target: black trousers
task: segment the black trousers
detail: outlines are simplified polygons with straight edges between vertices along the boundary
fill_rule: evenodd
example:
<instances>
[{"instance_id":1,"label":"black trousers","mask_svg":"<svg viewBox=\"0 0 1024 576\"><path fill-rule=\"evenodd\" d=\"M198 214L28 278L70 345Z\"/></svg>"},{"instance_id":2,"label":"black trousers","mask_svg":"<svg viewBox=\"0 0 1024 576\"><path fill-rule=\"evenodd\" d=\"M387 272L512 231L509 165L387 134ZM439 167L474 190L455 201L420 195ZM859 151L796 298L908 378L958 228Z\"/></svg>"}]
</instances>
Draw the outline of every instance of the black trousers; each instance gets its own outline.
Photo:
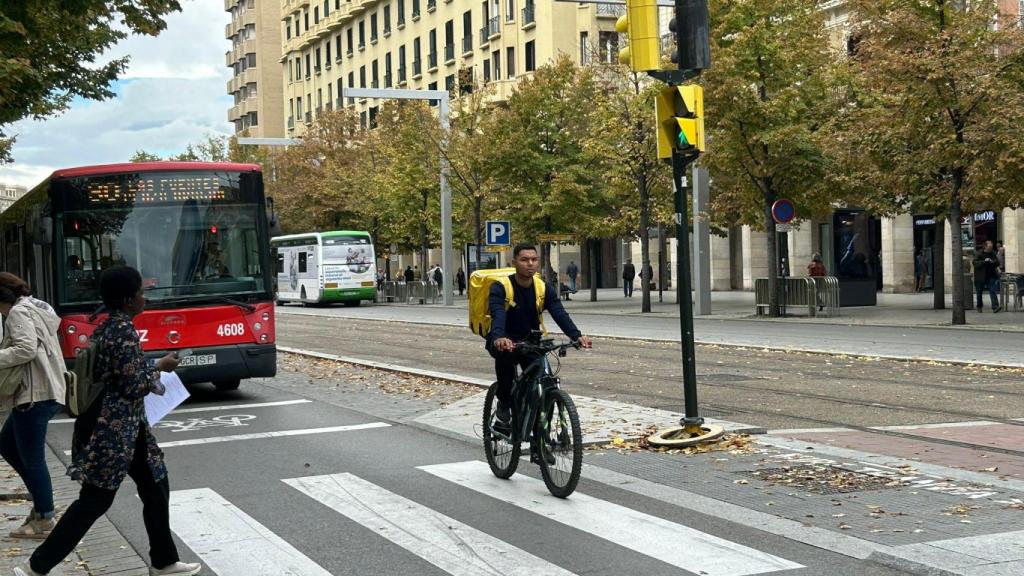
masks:
<instances>
[{"instance_id":1,"label":"black trousers","mask_svg":"<svg viewBox=\"0 0 1024 576\"><path fill-rule=\"evenodd\" d=\"M169 484L166 478L159 482L155 481L147 462L147 452L144 433L137 438L133 459L127 472L137 486L139 496L143 504L143 518L150 544L150 558L152 567L162 568L178 562L179 557L169 526ZM30 559L31 570L44 574L63 561L74 549L92 526L111 506L118 490L107 490L83 482L79 497L66 511L48 538L35 550Z\"/></svg>"},{"instance_id":2,"label":"black trousers","mask_svg":"<svg viewBox=\"0 0 1024 576\"><path fill-rule=\"evenodd\" d=\"M524 369L530 364L531 359L521 354L497 351L489 341L486 349L495 360L495 366L496 378L498 383L497 398L504 404L511 406L512 402L512 393L514 382L516 375L516 366Z\"/></svg>"}]
</instances>

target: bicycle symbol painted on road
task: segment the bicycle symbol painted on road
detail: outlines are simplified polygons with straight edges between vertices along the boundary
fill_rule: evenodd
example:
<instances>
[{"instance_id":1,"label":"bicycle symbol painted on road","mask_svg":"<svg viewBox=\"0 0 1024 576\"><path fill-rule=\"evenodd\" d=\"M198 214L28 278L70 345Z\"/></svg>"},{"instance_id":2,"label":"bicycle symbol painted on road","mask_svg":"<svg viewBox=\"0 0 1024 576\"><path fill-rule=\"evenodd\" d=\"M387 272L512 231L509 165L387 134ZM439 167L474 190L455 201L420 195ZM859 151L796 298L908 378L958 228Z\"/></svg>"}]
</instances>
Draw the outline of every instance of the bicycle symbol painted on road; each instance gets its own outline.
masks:
<instances>
[{"instance_id":1,"label":"bicycle symbol painted on road","mask_svg":"<svg viewBox=\"0 0 1024 576\"><path fill-rule=\"evenodd\" d=\"M154 425L153 428L160 429L168 429L173 432L186 432L215 427L230 427L249 426L246 422L257 417L254 415L222 415L209 419L193 418L181 421L161 421Z\"/></svg>"}]
</instances>

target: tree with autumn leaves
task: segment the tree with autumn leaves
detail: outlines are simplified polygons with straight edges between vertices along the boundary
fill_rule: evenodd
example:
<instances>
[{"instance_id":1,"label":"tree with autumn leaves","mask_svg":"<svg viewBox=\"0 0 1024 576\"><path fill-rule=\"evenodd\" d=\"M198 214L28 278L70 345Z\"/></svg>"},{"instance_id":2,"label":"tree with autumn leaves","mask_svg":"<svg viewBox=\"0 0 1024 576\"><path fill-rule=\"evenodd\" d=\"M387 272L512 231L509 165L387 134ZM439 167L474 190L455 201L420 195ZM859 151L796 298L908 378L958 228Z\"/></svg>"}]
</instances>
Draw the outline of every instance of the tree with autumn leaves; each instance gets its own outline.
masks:
<instances>
[{"instance_id":1,"label":"tree with autumn leaves","mask_svg":"<svg viewBox=\"0 0 1024 576\"><path fill-rule=\"evenodd\" d=\"M997 0L929 0L850 0L852 40L848 62L850 83L845 88L846 102L832 129L837 159L841 157L846 190L878 213L932 212L945 217L952 227L953 324L966 324L965 300L970 294L964 280L964 257L973 257L973 247L963 247L960 219L976 210L1020 206L1024 197L1024 70L1024 34L1018 20L1000 12Z\"/></svg>"}]
</instances>

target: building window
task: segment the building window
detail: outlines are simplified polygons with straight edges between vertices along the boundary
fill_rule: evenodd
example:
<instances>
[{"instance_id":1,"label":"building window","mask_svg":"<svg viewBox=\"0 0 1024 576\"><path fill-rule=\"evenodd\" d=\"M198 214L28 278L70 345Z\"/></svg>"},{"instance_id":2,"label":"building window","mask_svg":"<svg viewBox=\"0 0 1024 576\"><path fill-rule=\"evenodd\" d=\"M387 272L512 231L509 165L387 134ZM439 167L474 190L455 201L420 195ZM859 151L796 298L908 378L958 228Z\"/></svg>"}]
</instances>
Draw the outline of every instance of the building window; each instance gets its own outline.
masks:
<instances>
[{"instance_id":1,"label":"building window","mask_svg":"<svg viewBox=\"0 0 1024 576\"><path fill-rule=\"evenodd\" d=\"M536 67L535 56L535 41L530 41L525 44L524 57L525 55L525 71L527 72L534 71Z\"/></svg>"},{"instance_id":2,"label":"building window","mask_svg":"<svg viewBox=\"0 0 1024 576\"><path fill-rule=\"evenodd\" d=\"M309 15L308 11L304 11L304 32L308 32L309 28Z\"/></svg>"},{"instance_id":3,"label":"building window","mask_svg":"<svg viewBox=\"0 0 1024 576\"><path fill-rule=\"evenodd\" d=\"M249 68L256 68L256 53L247 53L246 56L247 64Z\"/></svg>"},{"instance_id":4,"label":"building window","mask_svg":"<svg viewBox=\"0 0 1024 576\"><path fill-rule=\"evenodd\" d=\"M315 64L314 69L316 74L320 74L321 70L321 51L319 47L316 47L314 54L314 60Z\"/></svg>"},{"instance_id":5,"label":"building window","mask_svg":"<svg viewBox=\"0 0 1024 576\"><path fill-rule=\"evenodd\" d=\"M319 7L317 6L318 7L314 7L314 25L318 24L320 19L319 16Z\"/></svg>"},{"instance_id":6,"label":"building window","mask_svg":"<svg viewBox=\"0 0 1024 576\"><path fill-rule=\"evenodd\" d=\"M343 85L342 80L343 79L339 78L336 83L337 99L336 107L340 109L342 105ZM352 75L350 73L349 77L351 82Z\"/></svg>"},{"instance_id":7,"label":"building window","mask_svg":"<svg viewBox=\"0 0 1024 576\"><path fill-rule=\"evenodd\" d=\"M455 86L455 75L447 75L445 78L445 89L448 93L452 92Z\"/></svg>"},{"instance_id":8,"label":"building window","mask_svg":"<svg viewBox=\"0 0 1024 576\"><path fill-rule=\"evenodd\" d=\"M297 17L294 21L294 34L296 37L300 36L300 22L298 18Z\"/></svg>"},{"instance_id":9,"label":"building window","mask_svg":"<svg viewBox=\"0 0 1024 576\"><path fill-rule=\"evenodd\" d=\"M508 47L506 51L506 58L507 78L511 79L515 77L515 53L513 47Z\"/></svg>"},{"instance_id":10,"label":"building window","mask_svg":"<svg viewBox=\"0 0 1024 576\"><path fill-rule=\"evenodd\" d=\"M405 0L397 0L397 24L399 27L404 26L405 22Z\"/></svg>"},{"instance_id":11,"label":"building window","mask_svg":"<svg viewBox=\"0 0 1024 576\"><path fill-rule=\"evenodd\" d=\"M308 53L305 56L305 65L306 69L305 78L309 79L311 75L311 57Z\"/></svg>"},{"instance_id":12,"label":"building window","mask_svg":"<svg viewBox=\"0 0 1024 576\"><path fill-rule=\"evenodd\" d=\"M579 60L581 65L586 65L590 63L589 54L589 49L588 32L584 31L580 31L580 58Z\"/></svg>"},{"instance_id":13,"label":"building window","mask_svg":"<svg viewBox=\"0 0 1024 576\"><path fill-rule=\"evenodd\" d=\"M347 30L347 53L350 58L353 54L354 47L353 38L353 30L350 26Z\"/></svg>"},{"instance_id":14,"label":"building window","mask_svg":"<svg viewBox=\"0 0 1024 576\"><path fill-rule=\"evenodd\" d=\"M420 4L419 0L412 0L412 15L413 19L419 18L420 14Z\"/></svg>"},{"instance_id":15,"label":"building window","mask_svg":"<svg viewBox=\"0 0 1024 576\"><path fill-rule=\"evenodd\" d=\"M302 76L301 67L301 58L296 57L295 62L295 80L300 80Z\"/></svg>"},{"instance_id":16,"label":"building window","mask_svg":"<svg viewBox=\"0 0 1024 576\"><path fill-rule=\"evenodd\" d=\"M404 45L399 47L398 56L398 79L399 83L406 81L406 49ZM418 44L418 37L414 43L415 48Z\"/></svg>"},{"instance_id":17,"label":"building window","mask_svg":"<svg viewBox=\"0 0 1024 576\"><path fill-rule=\"evenodd\" d=\"M390 4L383 7L383 32L385 36L389 35L391 31L391 9Z\"/></svg>"},{"instance_id":18,"label":"building window","mask_svg":"<svg viewBox=\"0 0 1024 576\"><path fill-rule=\"evenodd\" d=\"M335 46L336 60L340 61L342 57L342 35L339 33L335 38Z\"/></svg>"},{"instance_id":19,"label":"building window","mask_svg":"<svg viewBox=\"0 0 1024 576\"><path fill-rule=\"evenodd\" d=\"M433 68L437 66L437 37L436 28L429 31L428 46L428 60L429 58L428 68Z\"/></svg>"},{"instance_id":20,"label":"building window","mask_svg":"<svg viewBox=\"0 0 1024 576\"><path fill-rule=\"evenodd\" d=\"M474 87L474 81L473 68L461 68L458 73L459 91L459 95L472 94Z\"/></svg>"},{"instance_id":21,"label":"building window","mask_svg":"<svg viewBox=\"0 0 1024 576\"><path fill-rule=\"evenodd\" d=\"M377 128L377 120L379 109L379 107L371 107L368 112L369 112L368 116L369 128L373 129Z\"/></svg>"},{"instance_id":22,"label":"building window","mask_svg":"<svg viewBox=\"0 0 1024 576\"><path fill-rule=\"evenodd\" d=\"M360 77L360 88L366 88L366 69L365 65L360 67L359 75Z\"/></svg>"},{"instance_id":23,"label":"building window","mask_svg":"<svg viewBox=\"0 0 1024 576\"><path fill-rule=\"evenodd\" d=\"M483 65L483 82L486 83L490 82L491 78L491 62L488 58L488 60L484 60Z\"/></svg>"},{"instance_id":24,"label":"building window","mask_svg":"<svg viewBox=\"0 0 1024 576\"><path fill-rule=\"evenodd\" d=\"M492 66L495 80L501 80L500 50L492 51Z\"/></svg>"},{"instance_id":25,"label":"building window","mask_svg":"<svg viewBox=\"0 0 1024 576\"><path fill-rule=\"evenodd\" d=\"M365 21L361 20L358 24L358 33L359 41L358 48L361 50L365 48Z\"/></svg>"},{"instance_id":26,"label":"building window","mask_svg":"<svg viewBox=\"0 0 1024 576\"><path fill-rule=\"evenodd\" d=\"M330 68L332 60L331 57L331 48L332 48L331 44L328 40L325 44L325 64L326 68Z\"/></svg>"},{"instance_id":27,"label":"building window","mask_svg":"<svg viewBox=\"0 0 1024 576\"><path fill-rule=\"evenodd\" d=\"M600 56L602 62L610 64L617 62L617 57L619 50L619 34L616 32L599 32Z\"/></svg>"},{"instance_id":28,"label":"building window","mask_svg":"<svg viewBox=\"0 0 1024 576\"><path fill-rule=\"evenodd\" d=\"M291 25L291 21L292 20L288 19L285 26L286 32L286 39L291 39L292 35L291 30L292 30Z\"/></svg>"},{"instance_id":29,"label":"building window","mask_svg":"<svg viewBox=\"0 0 1024 576\"><path fill-rule=\"evenodd\" d=\"M506 21L510 22L514 20L515 10L515 0L507 0L506 9Z\"/></svg>"},{"instance_id":30,"label":"building window","mask_svg":"<svg viewBox=\"0 0 1024 576\"><path fill-rule=\"evenodd\" d=\"M294 79L294 70L292 67L291 62L287 63L288 73L288 81L293 83Z\"/></svg>"},{"instance_id":31,"label":"building window","mask_svg":"<svg viewBox=\"0 0 1024 576\"><path fill-rule=\"evenodd\" d=\"M391 88L393 80L392 75L392 61L391 54L389 51L385 56L385 65L384 88Z\"/></svg>"},{"instance_id":32,"label":"building window","mask_svg":"<svg viewBox=\"0 0 1024 576\"><path fill-rule=\"evenodd\" d=\"M379 88L378 79L379 75L379 71L378 60L374 59L371 64L371 74L372 72L371 81L371 87L375 89Z\"/></svg>"},{"instance_id":33,"label":"building window","mask_svg":"<svg viewBox=\"0 0 1024 576\"><path fill-rule=\"evenodd\" d=\"M378 21L377 14L375 11L370 17L370 40L372 44L376 44L378 37Z\"/></svg>"},{"instance_id":34,"label":"building window","mask_svg":"<svg viewBox=\"0 0 1024 576\"><path fill-rule=\"evenodd\" d=\"M471 11L466 11L463 15L463 26L464 30L463 39L463 45L462 47L463 53L468 53L472 51L472 39L473 35Z\"/></svg>"},{"instance_id":35,"label":"building window","mask_svg":"<svg viewBox=\"0 0 1024 576\"><path fill-rule=\"evenodd\" d=\"M322 89L318 88L316 95L317 95L316 104L317 104L316 109L318 115L321 113L323 104L322 95Z\"/></svg>"}]
</instances>

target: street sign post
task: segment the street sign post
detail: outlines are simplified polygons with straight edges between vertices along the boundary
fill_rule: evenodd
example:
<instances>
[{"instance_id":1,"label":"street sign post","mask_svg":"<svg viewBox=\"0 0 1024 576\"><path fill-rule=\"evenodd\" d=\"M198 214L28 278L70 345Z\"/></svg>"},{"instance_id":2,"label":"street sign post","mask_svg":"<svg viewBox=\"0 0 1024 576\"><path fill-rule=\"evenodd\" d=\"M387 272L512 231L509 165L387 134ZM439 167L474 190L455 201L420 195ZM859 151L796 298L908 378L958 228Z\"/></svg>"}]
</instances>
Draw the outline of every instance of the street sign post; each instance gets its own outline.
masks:
<instances>
[{"instance_id":1,"label":"street sign post","mask_svg":"<svg viewBox=\"0 0 1024 576\"><path fill-rule=\"evenodd\" d=\"M786 199L779 199L773 203L771 210L772 216L774 220L777 224L788 225L793 221L796 215L796 211L794 203L790 200Z\"/></svg>"},{"instance_id":2,"label":"street sign post","mask_svg":"<svg viewBox=\"0 0 1024 576\"><path fill-rule=\"evenodd\" d=\"M506 246L510 245L511 239L511 229L509 221L486 221L485 226L485 244L489 246Z\"/></svg>"},{"instance_id":3,"label":"street sign post","mask_svg":"<svg viewBox=\"0 0 1024 576\"><path fill-rule=\"evenodd\" d=\"M549 234L538 234L538 240L542 242L574 242L577 237L573 234L562 234L553 233Z\"/></svg>"}]
</instances>

